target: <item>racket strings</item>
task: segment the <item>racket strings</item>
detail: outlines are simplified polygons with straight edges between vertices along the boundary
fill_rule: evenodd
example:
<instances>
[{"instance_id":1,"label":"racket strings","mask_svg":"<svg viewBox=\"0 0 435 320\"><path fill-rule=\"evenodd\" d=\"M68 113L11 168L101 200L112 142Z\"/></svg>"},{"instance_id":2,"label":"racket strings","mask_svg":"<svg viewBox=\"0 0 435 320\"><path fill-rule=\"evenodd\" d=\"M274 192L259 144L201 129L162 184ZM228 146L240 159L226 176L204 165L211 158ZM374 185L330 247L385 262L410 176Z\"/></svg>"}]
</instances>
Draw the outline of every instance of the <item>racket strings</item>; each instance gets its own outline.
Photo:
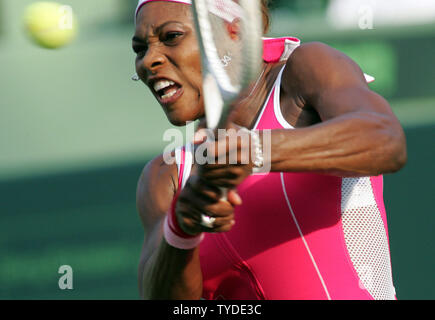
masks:
<instances>
[{"instance_id":1,"label":"racket strings","mask_svg":"<svg viewBox=\"0 0 435 320\"><path fill-rule=\"evenodd\" d=\"M242 48L240 39L234 39L231 35L228 29L228 23L219 17L211 13L210 14L209 19L212 31L213 42L215 43L218 56L221 64L232 86L237 88L240 84L240 80L242 63Z\"/></svg>"},{"instance_id":2,"label":"racket strings","mask_svg":"<svg viewBox=\"0 0 435 320\"><path fill-rule=\"evenodd\" d=\"M232 103L239 98L239 94L247 88L257 79L262 60L261 59L262 48L261 35L262 26L259 0L192 0L193 15L201 51L205 109L207 116L207 124L209 128L224 127Z\"/></svg>"},{"instance_id":3,"label":"racket strings","mask_svg":"<svg viewBox=\"0 0 435 320\"><path fill-rule=\"evenodd\" d=\"M230 99L234 98L242 86L244 61L243 54L244 35L242 31L246 22L243 8L235 1L230 0L205 0L209 30L202 35L204 42L211 44L206 47L212 50L206 50L207 60L210 69L214 70L213 74L221 87L229 93Z\"/></svg>"},{"instance_id":4,"label":"racket strings","mask_svg":"<svg viewBox=\"0 0 435 320\"><path fill-rule=\"evenodd\" d=\"M243 9L235 1L231 0L207 0L207 4L209 12L229 23L233 22L235 19L239 18L239 19L243 17Z\"/></svg>"}]
</instances>

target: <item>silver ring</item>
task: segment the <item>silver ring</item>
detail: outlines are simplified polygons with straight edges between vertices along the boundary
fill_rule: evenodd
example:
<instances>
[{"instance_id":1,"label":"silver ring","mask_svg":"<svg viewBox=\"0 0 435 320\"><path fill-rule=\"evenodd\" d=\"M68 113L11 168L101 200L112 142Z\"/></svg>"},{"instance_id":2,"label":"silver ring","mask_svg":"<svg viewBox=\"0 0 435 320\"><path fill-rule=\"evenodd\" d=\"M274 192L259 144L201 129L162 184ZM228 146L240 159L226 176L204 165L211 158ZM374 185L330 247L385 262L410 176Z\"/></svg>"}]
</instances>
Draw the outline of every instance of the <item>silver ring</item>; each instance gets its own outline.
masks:
<instances>
[{"instance_id":1,"label":"silver ring","mask_svg":"<svg viewBox=\"0 0 435 320\"><path fill-rule=\"evenodd\" d=\"M209 228L213 228L214 227L214 223L216 219L215 217L211 217L207 215L203 214L201 216L201 222L200 224L205 227Z\"/></svg>"}]
</instances>

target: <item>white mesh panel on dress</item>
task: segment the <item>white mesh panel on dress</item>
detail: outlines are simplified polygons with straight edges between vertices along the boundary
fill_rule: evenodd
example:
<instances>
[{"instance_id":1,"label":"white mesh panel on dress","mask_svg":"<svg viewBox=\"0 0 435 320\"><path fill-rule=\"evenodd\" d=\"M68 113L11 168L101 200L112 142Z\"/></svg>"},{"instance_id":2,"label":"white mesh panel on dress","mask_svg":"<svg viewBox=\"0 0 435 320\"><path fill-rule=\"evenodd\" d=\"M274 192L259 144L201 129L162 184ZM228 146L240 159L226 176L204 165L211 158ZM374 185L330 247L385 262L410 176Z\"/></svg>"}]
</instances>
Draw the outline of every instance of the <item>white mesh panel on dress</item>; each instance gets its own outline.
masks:
<instances>
[{"instance_id":1,"label":"white mesh panel on dress","mask_svg":"<svg viewBox=\"0 0 435 320\"><path fill-rule=\"evenodd\" d=\"M342 223L345 241L353 265L360 279L360 286L368 291L375 300L384 300L395 299L395 294L392 279L391 265L388 241L386 232L381 215L375 200L371 184L370 178L365 177L361 178L342 178L342 199L341 203L342 217Z\"/></svg>"}]
</instances>

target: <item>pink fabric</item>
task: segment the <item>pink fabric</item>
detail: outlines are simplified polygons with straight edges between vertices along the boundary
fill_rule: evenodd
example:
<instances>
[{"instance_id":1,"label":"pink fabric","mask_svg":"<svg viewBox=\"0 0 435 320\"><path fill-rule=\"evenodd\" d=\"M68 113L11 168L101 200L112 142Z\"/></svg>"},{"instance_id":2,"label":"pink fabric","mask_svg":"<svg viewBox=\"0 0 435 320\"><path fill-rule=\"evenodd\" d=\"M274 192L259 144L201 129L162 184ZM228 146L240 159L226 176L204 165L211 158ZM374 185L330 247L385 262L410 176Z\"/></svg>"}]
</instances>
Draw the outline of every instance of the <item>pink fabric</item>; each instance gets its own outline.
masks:
<instances>
[{"instance_id":1,"label":"pink fabric","mask_svg":"<svg viewBox=\"0 0 435 320\"><path fill-rule=\"evenodd\" d=\"M381 216L384 224L384 227L387 233L387 239L389 240L388 232L388 228L386 212L384 204L383 195L383 177L381 174L380 176L372 177L370 178L375 199L376 202L379 210L381 212Z\"/></svg>"},{"instance_id":2,"label":"pink fabric","mask_svg":"<svg viewBox=\"0 0 435 320\"><path fill-rule=\"evenodd\" d=\"M236 224L232 230L225 234L214 235L213 243L221 241L220 250L232 255L233 264L240 270L251 275L249 297L254 296L259 299L370 299L370 295L359 287L359 280L353 268L345 249L340 217L340 178L313 174L297 174L287 173L283 174L286 192L290 197L291 206L298 224L315 260L315 266L301 238L296 224L292 218L282 190L281 177L279 173L273 173L266 175L252 175L237 189L245 204L236 209ZM213 281L208 273L208 267L204 267L204 290L208 299L218 295L227 299L245 299L238 293L222 288L218 278ZM246 275L240 279L234 278L230 281L234 287L243 286L249 276ZM201 263L207 255L203 250L203 245L209 245L210 240L207 234L201 248ZM320 270L321 280L316 270L316 266ZM229 268L224 272L232 272L235 268ZM320 283L323 279L325 287ZM219 263L213 267L219 268Z\"/></svg>"},{"instance_id":3,"label":"pink fabric","mask_svg":"<svg viewBox=\"0 0 435 320\"><path fill-rule=\"evenodd\" d=\"M369 293L359 286L359 279L348 256L344 241L341 222L341 178L323 175L299 173L283 173L283 182L297 222L294 221L285 198L280 173L272 173L265 175L252 175L239 186L238 191L243 200L243 205L236 208L236 224L230 232L223 234L206 235L200 248L204 285L204 299L308 299L312 300L331 299L354 299L363 300L372 299ZM282 128L276 120L272 93L256 129ZM296 226L300 228L311 252L308 252ZM309 253L314 257L314 265ZM315 267L320 271L320 276Z\"/></svg>"},{"instance_id":4,"label":"pink fabric","mask_svg":"<svg viewBox=\"0 0 435 320\"><path fill-rule=\"evenodd\" d=\"M185 148L184 146L181 150L181 157L180 155L181 161L179 171L179 172L184 173L185 163ZM178 179L178 190L180 190L182 189L183 175L184 174L179 174Z\"/></svg>"},{"instance_id":5,"label":"pink fabric","mask_svg":"<svg viewBox=\"0 0 435 320\"><path fill-rule=\"evenodd\" d=\"M267 38L263 40L263 60L266 62L271 63L278 62L281 58L285 48L285 44L286 40L288 40L299 43L300 41L299 39L292 37L284 37L280 38Z\"/></svg>"},{"instance_id":6,"label":"pink fabric","mask_svg":"<svg viewBox=\"0 0 435 320\"><path fill-rule=\"evenodd\" d=\"M381 174L380 176L372 177L370 178L375 199L376 202L379 210L381 214L382 219L386 233L389 248L390 250L389 241L389 236L387 218L383 197L383 177ZM397 296L396 299L397 301Z\"/></svg>"},{"instance_id":7,"label":"pink fabric","mask_svg":"<svg viewBox=\"0 0 435 320\"><path fill-rule=\"evenodd\" d=\"M271 95L267 103L267 105L256 128L253 128L260 130L268 127L273 128L280 128L281 126L275 115L274 108L274 99L273 99L275 94L276 88L273 88L272 91Z\"/></svg>"},{"instance_id":8,"label":"pink fabric","mask_svg":"<svg viewBox=\"0 0 435 320\"><path fill-rule=\"evenodd\" d=\"M206 234L200 246L200 259L203 276L203 299L244 299L309 300L326 299L348 299L369 300L373 298L367 290L360 285L360 280L350 259L345 242L341 220L341 178L311 173L271 173L264 175L251 175L238 187L238 191L243 200L243 204L235 209L236 225L228 233ZM282 128L275 114L274 103L275 87L261 115L256 129L277 129ZM276 41L265 40L265 60L276 61L284 51L277 43L284 47L285 40L280 39ZM371 178L375 197L386 227L386 217L382 197L382 176Z\"/></svg>"},{"instance_id":9,"label":"pink fabric","mask_svg":"<svg viewBox=\"0 0 435 320\"><path fill-rule=\"evenodd\" d=\"M359 280L347 254L345 247L341 223L341 178L317 174L271 173L266 175L252 175L238 187L238 191L243 200L243 205L236 208L236 224L231 231L223 234L206 234L200 249L203 278L204 298L209 299L370 299L368 292L359 286ZM276 117L274 109L274 87L256 129L275 129L282 128ZM274 62L279 61L284 51L285 38L280 39L269 39L264 41L264 61Z\"/></svg>"}]
</instances>

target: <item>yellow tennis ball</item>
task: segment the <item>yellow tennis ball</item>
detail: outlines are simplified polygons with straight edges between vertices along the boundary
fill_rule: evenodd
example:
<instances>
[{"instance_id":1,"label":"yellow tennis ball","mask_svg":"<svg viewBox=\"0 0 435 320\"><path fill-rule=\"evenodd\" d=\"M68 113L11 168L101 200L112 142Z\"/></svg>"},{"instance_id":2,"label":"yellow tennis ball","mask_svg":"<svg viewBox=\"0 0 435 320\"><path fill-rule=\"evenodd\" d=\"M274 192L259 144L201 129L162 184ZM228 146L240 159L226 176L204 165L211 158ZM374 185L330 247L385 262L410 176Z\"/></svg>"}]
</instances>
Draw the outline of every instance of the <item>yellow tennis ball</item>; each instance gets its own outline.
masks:
<instances>
[{"instance_id":1,"label":"yellow tennis ball","mask_svg":"<svg viewBox=\"0 0 435 320\"><path fill-rule=\"evenodd\" d=\"M70 43L75 38L77 31L77 22L71 7L54 2L35 2L27 7L24 18L26 30L35 43L42 47L52 49L61 47Z\"/></svg>"}]
</instances>

